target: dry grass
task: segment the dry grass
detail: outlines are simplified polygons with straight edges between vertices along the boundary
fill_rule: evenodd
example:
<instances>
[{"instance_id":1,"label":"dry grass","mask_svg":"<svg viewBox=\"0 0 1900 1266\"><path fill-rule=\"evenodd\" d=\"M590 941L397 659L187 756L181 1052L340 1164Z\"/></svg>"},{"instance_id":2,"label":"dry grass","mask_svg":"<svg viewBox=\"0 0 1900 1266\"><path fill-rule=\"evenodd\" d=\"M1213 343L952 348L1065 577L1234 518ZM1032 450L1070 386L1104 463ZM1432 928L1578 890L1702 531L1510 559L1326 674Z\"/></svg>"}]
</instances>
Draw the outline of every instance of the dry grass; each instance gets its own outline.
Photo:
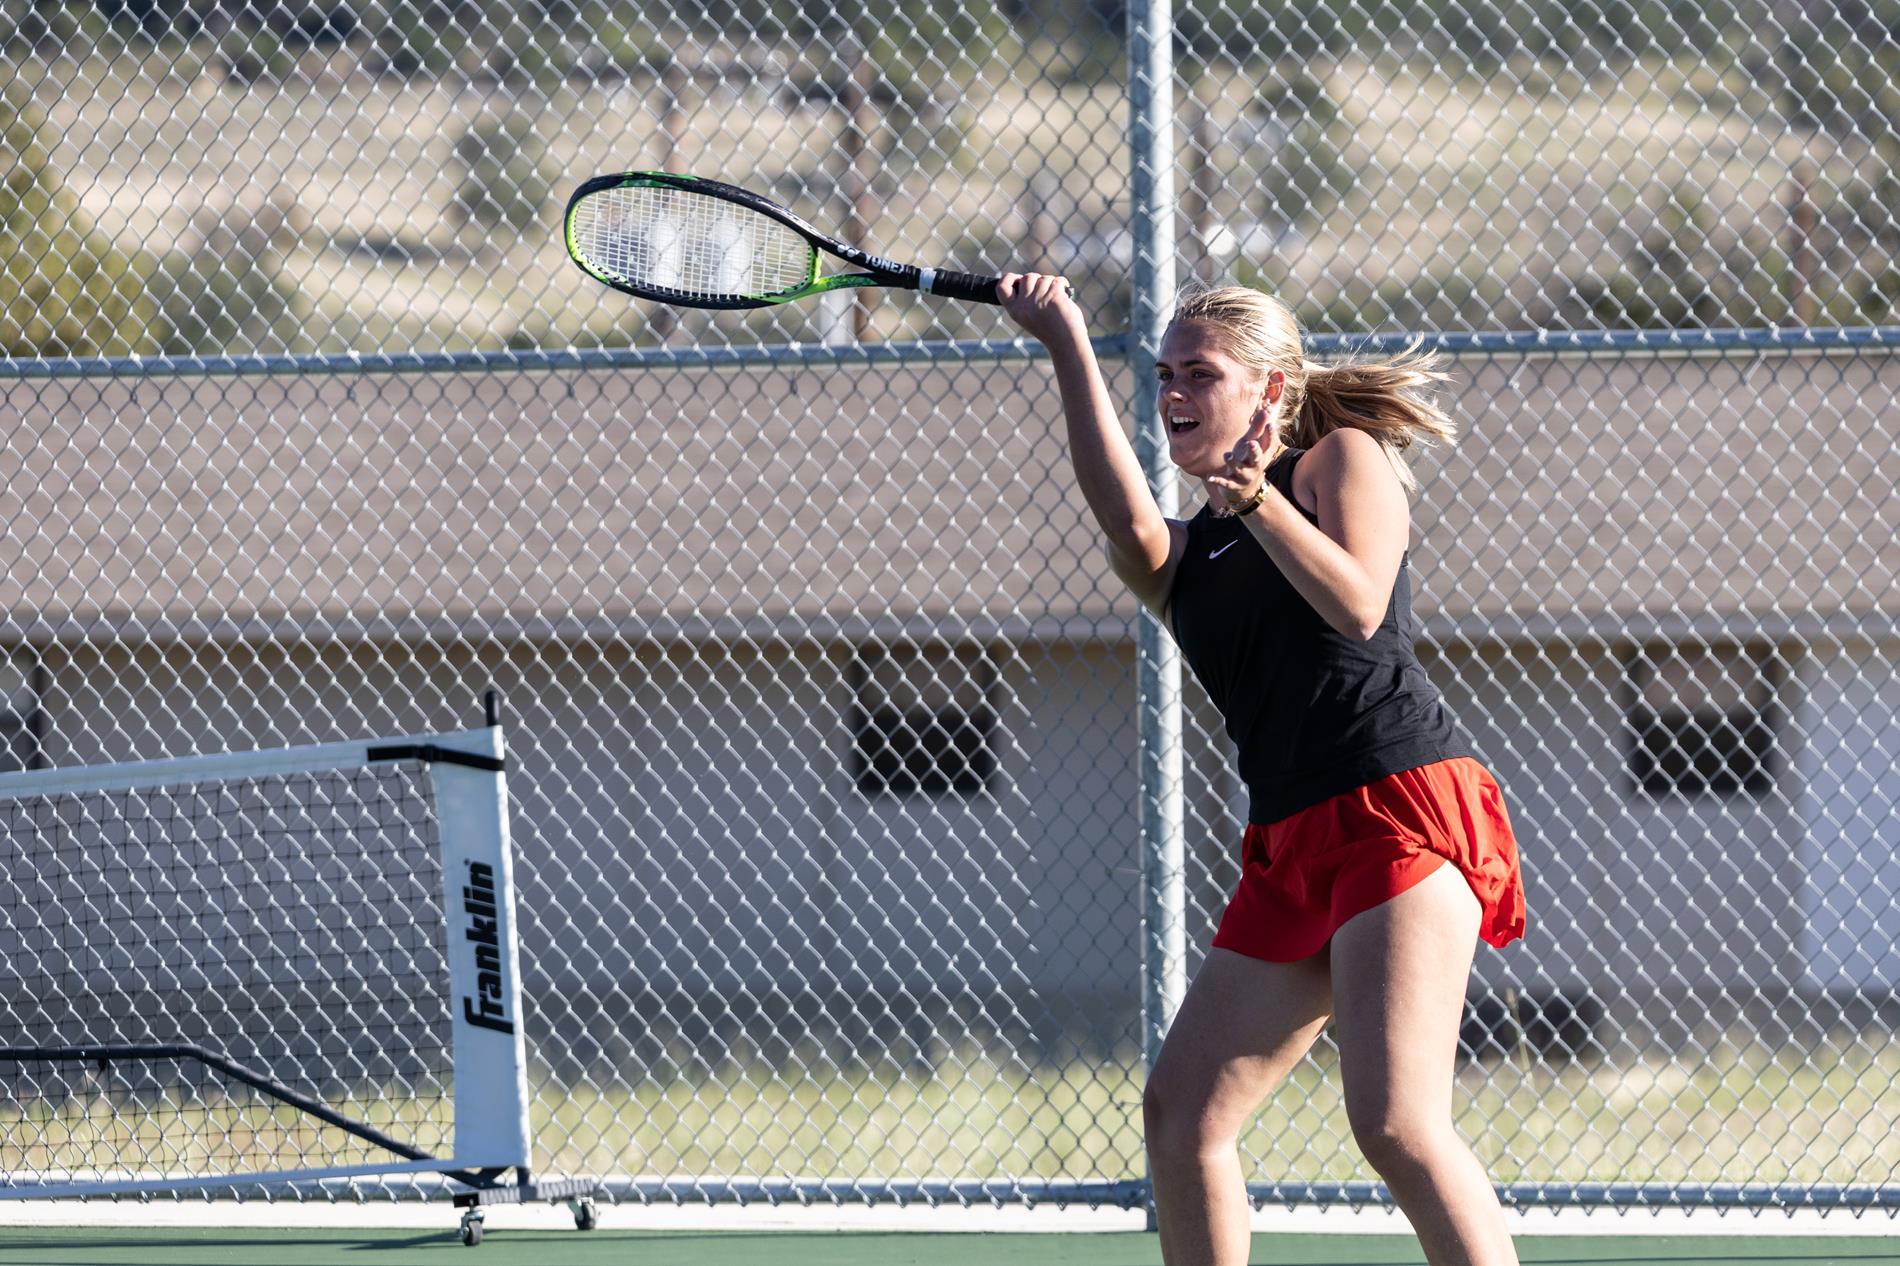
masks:
<instances>
[{"instance_id":1,"label":"dry grass","mask_svg":"<svg viewBox=\"0 0 1900 1266\"><path fill-rule=\"evenodd\" d=\"M50 1101L9 1099L0 1111L0 1172L71 1175L195 1175L253 1172L368 1163L389 1159L387 1152L286 1105L265 1102L249 1094L226 1096L217 1090L201 1090L160 1095L81 1094ZM427 1151L447 1153L453 1114L449 1100L403 1098L366 1092L336 1107L350 1117Z\"/></svg>"},{"instance_id":2,"label":"dry grass","mask_svg":"<svg viewBox=\"0 0 1900 1266\"><path fill-rule=\"evenodd\" d=\"M1139 1062L1121 1057L1054 1067L970 1050L941 1054L930 1068L889 1064L843 1069L816 1055L782 1065L732 1064L708 1071L629 1074L611 1085L540 1086L531 1107L537 1169L604 1176L782 1178L1124 1180L1142 1175ZM1527 1061L1468 1065L1460 1076L1457 1122L1498 1182L1891 1183L1899 1166L1890 1144L1900 1127L1900 1043L1884 1032L1847 1036L1813 1053L1726 1044L1699 1062L1656 1055L1629 1062L1553 1066ZM9 1105L0 1115L0 1171L82 1173L252 1171L374 1161L374 1149L285 1108L200 1094L188 1102L95 1098ZM1303 1063L1242 1139L1252 1178L1293 1182L1371 1179L1350 1136L1330 1048ZM365 1096L355 1110L369 1123L439 1154L449 1149L449 1105Z\"/></svg>"},{"instance_id":3,"label":"dry grass","mask_svg":"<svg viewBox=\"0 0 1900 1266\"><path fill-rule=\"evenodd\" d=\"M648 1175L938 1177L1116 1180L1141 1177L1140 1070L1132 1060L1036 1068L973 1053L943 1062L935 1076L914 1070L738 1067L609 1089L543 1090L536 1106L537 1139L549 1149L545 1163L557 1171ZM1456 1119L1497 1182L1891 1183L1897 1163L1888 1143L1900 1125L1900 1046L1882 1032L1806 1058L1794 1052L1734 1047L1698 1066L1658 1056L1616 1065L1470 1065L1462 1075ZM1242 1139L1251 1176L1261 1180L1324 1181L1372 1178L1350 1138L1334 1058L1327 1051L1303 1063Z\"/></svg>"},{"instance_id":4,"label":"dry grass","mask_svg":"<svg viewBox=\"0 0 1900 1266\"><path fill-rule=\"evenodd\" d=\"M365 72L351 52L306 55L281 83L233 84L190 47L141 60L82 58L35 77L57 165L101 227L125 243L186 241L205 219L288 197L303 231L282 246L281 268L306 298L309 341L320 348L460 348L625 341L640 328L630 305L600 291L565 260L554 229L567 190L594 171L656 165L728 176L778 189L815 218L838 221L844 208L813 196L839 179L846 121L838 109L787 93L782 78L691 85L678 97L677 143L666 140L669 94L650 72L530 90L465 79L405 80ZM1212 67L1179 95L1184 212L1240 250L1214 266L1306 294L1309 319L1379 321L1382 312L1451 304L1438 318L1453 329L1474 309L1509 325L1585 302L1574 291L1613 275L1684 197L1699 209L1705 272L1729 257L1773 255L1784 243L1797 163L1809 165L1816 198L1877 173L1878 159L1768 126L1749 85L1708 66L1660 61L1590 77L1517 64L1481 77L1393 56L1320 59L1304 66L1340 111L1340 158L1357 183L1325 219L1291 228L1260 217L1286 175L1278 140L1259 123L1259 101L1279 72L1265 65ZM888 254L990 269L1029 257L1092 279L1093 302L1107 305L1125 270L1125 108L1118 83L1056 84L1030 58L986 63L972 92L944 88L944 107L928 117L893 110L872 143L886 154L873 194L875 243ZM472 234L453 221L456 141L467 131L512 116L532 130L552 192L522 229ZM989 328L985 315L886 302L875 317L879 337L939 336ZM719 321L733 337L815 338L828 318L804 304L796 311ZM1204 161L1218 188L1204 209L1187 196ZM1189 135L1197 125L1216 142L1200 159ZM1780 283L1766 272L1753 282L1766 293Z\"/></svg>"}]
</instances>

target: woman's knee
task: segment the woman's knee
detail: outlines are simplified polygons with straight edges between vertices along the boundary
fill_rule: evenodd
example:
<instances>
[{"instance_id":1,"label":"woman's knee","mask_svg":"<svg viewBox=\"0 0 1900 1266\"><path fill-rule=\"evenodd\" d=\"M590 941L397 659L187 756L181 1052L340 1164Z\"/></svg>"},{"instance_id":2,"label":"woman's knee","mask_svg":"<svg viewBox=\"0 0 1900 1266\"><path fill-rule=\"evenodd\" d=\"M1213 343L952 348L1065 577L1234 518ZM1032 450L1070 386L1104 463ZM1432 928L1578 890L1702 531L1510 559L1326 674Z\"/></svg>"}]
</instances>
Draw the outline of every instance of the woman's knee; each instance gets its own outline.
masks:
<instances>
[{"instance_id":1,"label":"woman's knee","mask_svg":"<svg viewBox=\"0 0 1900 1266\"><path fill-rule=\"evenodd\" d=\"M1179 1161L1185 1161L1232 1146L1237 1142L1238 1130L1225 1131L1204 1088L1166 1077L1158 1067L1143 1091L1142 1105L1145 1142L1151 1156Z\"/></svg>"},{"instance_id":2,"label":"woman's knee","mask_svg":"<svg viewBox=\"0 0 1900 1266\"><path fill-rule=\"evenodd\" d=\"M1457 1145L1458 1141L1449 1121L1421 1112L1386 1109L1349 1111L1348 1116L1355 1142L1370 1165L1385 1178L1430 1168L1448 1145Z\"/></svg>"},{"instance_id":3,"label":"woman's knee","mask_svg":"<svg viewBox=\"0 0 1900 1266\"><path fill-rule=\"evenodd\" d=\"M1158 1068L1147 1082L1142 1095L1142 1113L1145 1141L1150 1152L1172 1150L1175 1136L1182 1123L1192 1115L1187 1106L1187 1096L1160 1076Z\"/></svg>"}]
</instances>

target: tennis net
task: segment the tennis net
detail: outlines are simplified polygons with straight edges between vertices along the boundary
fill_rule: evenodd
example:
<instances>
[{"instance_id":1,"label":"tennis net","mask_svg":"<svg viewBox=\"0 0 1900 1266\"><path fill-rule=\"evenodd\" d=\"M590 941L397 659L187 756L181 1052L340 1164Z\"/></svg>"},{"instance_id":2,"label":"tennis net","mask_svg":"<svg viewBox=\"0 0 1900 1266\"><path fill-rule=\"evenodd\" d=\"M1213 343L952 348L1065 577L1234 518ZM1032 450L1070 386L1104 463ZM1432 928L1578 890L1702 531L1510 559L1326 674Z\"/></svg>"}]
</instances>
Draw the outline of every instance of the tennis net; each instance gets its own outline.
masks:
<instances>
[{"instance_id":1,"label":"tennis net","mask_svg":"<svg viewBox=\"0 0 1900 1266\"><path fill-rule=\"evenodd\" d=\"M442 1171L476 1182L527 1164L526 1094L500 733L495 727L458 734L0 775L0 1195L59 1195L208 1188Z\"/></svg>"}]
</instances>

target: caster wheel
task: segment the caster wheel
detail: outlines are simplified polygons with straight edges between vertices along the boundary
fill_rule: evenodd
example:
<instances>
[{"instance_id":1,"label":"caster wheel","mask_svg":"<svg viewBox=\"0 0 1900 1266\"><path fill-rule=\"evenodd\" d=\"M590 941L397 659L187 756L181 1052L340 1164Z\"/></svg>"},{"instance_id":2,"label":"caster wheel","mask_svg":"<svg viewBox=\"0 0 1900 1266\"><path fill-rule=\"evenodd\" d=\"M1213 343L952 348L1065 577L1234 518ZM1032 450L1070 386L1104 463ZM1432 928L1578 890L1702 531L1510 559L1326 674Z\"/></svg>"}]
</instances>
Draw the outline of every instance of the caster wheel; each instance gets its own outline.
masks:
<instances>
[{"instance_id":1,"label":"caster wheel","mask_svg":"<svg viewBox=\"0 0 1900 1266\"><path fill-rule=\"evenodd\" d=\"M585 1199L576 1203L573 1207L573 1215L576 1228L582 1231L590 1231L597 1228L597 1215L595 1203L590 1199Z\"/></svg>"},{"instance_id":2,"label":"caster wheel","mask_svg":"<svg viewBox=\"0 0 1900 1266\"><path fill-rule=\"evenodd\" d=\"M483 1236L483 1218L478 1214L468 1214L462 1220L460 1230L460 1241L466 1247L480 1246Z\"/></svg>"}]
</instances>

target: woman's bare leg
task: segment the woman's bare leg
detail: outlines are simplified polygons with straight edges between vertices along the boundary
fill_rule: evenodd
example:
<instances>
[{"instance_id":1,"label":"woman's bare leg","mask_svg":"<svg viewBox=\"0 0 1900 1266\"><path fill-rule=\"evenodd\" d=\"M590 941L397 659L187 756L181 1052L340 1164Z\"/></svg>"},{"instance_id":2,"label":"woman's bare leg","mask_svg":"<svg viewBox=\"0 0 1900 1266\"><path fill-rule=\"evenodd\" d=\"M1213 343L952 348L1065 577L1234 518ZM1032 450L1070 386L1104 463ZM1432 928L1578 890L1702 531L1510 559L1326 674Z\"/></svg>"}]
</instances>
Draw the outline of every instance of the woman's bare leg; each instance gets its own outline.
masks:
<instances>
[{"instance_id":1,"label":"woman's bare leg","mask_svg":"<svg viewBox=\"0 0 1900 1266\"><path fill-rule=\"evenodd\" d=\"M1220 949L1211 949L1169 1031L1143 1100L1145 1131L1163 1259L1167 1266L1239 1266L1249 1259L1251 1213L1237 1151L1238 1135L1264 1100L1306 1053L1328 1020L1331 1002L1325 953L1291 964L1269 963Z\"/></svg>"},{"instance_id":2,"label":"woman's bare leg","mask_svg":"<svg viewBox=\"0 0 1900 1266\"><path fill-rule=\"evenodd\" d=\"M1481 909L1460 871L1447 863L1407 892L1344 923L1331 942L1337 1037L1348 1117L1358 1144L1412 1224L1432 1266L1516 1266L1517 1260L1493 1186L1479 1161L1453 1127L1452 1100L1457 1042Z\"/></svg>"}]
</instances>

